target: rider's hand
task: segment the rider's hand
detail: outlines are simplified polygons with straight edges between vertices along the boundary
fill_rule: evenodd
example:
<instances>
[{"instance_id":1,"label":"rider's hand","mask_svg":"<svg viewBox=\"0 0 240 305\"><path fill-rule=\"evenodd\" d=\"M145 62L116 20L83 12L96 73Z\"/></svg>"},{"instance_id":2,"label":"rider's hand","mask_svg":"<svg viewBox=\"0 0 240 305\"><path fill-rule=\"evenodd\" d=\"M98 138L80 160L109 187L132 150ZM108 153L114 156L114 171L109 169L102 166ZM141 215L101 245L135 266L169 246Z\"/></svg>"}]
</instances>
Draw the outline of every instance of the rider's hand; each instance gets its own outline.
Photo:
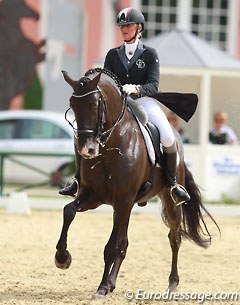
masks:
<instances>
[{"instance_id":1,"label":"rider's hand","mask_svg":"<svg viewBox=\"0 0 240 305\"><path fill-rule=\"evenodd\" d=\"M123 91L128 95L132 94L139 95L140 92L138 86L136 85L130 84L127 84L123 85Z\"/></svg>"}]
</instances>

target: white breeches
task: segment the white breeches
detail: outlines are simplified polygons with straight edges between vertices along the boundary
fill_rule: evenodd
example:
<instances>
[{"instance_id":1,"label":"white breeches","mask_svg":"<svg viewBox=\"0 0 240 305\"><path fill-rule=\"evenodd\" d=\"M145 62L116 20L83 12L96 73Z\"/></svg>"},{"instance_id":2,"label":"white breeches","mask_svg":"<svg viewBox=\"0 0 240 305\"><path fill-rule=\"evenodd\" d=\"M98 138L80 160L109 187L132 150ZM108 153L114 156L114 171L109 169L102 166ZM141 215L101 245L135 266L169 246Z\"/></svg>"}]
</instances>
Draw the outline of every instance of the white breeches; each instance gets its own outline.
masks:
<instances>
[{"instance_id":1,"label":"white breeches","mask_svg":"<svg viewBox=\"0 0 240 305\"><path fill-rule=\"evenodd\" d=\"M146 112L148 116L148 121L154 124L158 129L160 133L160 138L161 142L164 147L170 147L174 144L175 140L174 134L171 126L165 114L161 108L160 103L156 100L152 98L148 97L143 97L135 100L135 102L143 107Z\"/></svg>"}]
</instances>

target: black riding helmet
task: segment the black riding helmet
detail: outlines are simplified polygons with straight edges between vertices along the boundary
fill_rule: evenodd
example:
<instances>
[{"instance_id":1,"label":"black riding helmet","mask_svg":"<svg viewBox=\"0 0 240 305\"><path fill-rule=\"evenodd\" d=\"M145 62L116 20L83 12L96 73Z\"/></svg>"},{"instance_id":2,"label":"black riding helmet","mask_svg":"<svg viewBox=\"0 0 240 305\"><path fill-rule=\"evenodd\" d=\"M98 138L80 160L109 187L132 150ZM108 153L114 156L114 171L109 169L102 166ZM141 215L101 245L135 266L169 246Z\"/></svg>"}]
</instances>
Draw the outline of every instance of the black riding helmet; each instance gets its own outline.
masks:
<instances>
[{"instance_id":1,"label":"black riding helmet","mask_svg":"<svg viewBox=\"0 0 240 305\"><path fill-rule=\"evenodd\" d=\"M141 24L142 26L142 31L144 30L145 20L145 19L142 13L136 9L130 7L122 10L121 10L117 16L117 24L118 26L125 25L132 23Z\"/></svg>"}]
</instances>

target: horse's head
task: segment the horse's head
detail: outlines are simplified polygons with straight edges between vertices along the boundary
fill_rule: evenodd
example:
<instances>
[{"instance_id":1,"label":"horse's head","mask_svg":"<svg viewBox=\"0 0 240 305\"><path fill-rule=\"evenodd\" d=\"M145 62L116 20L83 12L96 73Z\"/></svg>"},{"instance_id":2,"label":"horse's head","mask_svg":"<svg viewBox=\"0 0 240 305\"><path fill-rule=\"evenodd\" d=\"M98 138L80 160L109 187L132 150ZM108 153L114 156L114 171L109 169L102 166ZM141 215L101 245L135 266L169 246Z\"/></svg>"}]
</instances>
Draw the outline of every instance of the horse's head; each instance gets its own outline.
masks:
<instances>
[{"instance_id":1,"label":"horse's head","mask_svg":"<svg viewBox=\"0 0 240 305\"><path fill-rule=\"evenodd\" d=\"M101 73L97 73L99 74L89 77L84 77L77 81L72 80L70 76L65 72L63 70L63 76L66 81L73 89L73 93L70 99L70 106L74 112L77 125L77 129L74 129L75 133L75 144L77 148L78 153L83 157L87 159L93 158L99 155L99 138L101 134L103 128L105 112L104 111L105 107L102 93L99 88L98 85L101 75Z\"/></svg>"},{"instance_id":2,"label":"horse's head","mask_svg":"<svg viewBox=\"0 0 240 305\"><path fill-rule=\"evenodd\" d=\"M72 80L68 74L63 71L64 80L73 88L73 93L70 99L70 106L74 112L77 125L77 130L73 126L75 133L75 145L77 144L78 153L85 158L93 158L99 156L99 143L103 148L113 132L124 116L126 108L126 100L123 94L122 87L115 75L105 69L95 68L97 69L90 70L78 81Z\"/></svg>"}]
</instances>

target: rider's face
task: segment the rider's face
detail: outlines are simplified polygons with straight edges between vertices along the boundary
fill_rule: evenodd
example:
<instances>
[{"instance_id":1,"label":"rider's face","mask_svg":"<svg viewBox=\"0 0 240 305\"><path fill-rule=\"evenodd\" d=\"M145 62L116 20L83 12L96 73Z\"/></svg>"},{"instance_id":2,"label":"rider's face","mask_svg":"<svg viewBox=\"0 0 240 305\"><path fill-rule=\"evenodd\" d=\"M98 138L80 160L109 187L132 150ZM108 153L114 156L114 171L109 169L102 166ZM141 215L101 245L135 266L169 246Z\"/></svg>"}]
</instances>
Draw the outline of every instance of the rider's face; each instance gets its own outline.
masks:
<instances>
[{"instance_id":1,"label":"rider's face","mask_svg":"<svg viewBox=\"0 0 240 305\"><path fill-rule=\"evenodd\" d=\"M121 25L120 28L121 33L124 41L127 41L131 39L135 35L137 27L137 24L131 23L132 24ZM131 41L129 42L132 43L136 40L135 39Z\"/></svg>"}]
</instances>

